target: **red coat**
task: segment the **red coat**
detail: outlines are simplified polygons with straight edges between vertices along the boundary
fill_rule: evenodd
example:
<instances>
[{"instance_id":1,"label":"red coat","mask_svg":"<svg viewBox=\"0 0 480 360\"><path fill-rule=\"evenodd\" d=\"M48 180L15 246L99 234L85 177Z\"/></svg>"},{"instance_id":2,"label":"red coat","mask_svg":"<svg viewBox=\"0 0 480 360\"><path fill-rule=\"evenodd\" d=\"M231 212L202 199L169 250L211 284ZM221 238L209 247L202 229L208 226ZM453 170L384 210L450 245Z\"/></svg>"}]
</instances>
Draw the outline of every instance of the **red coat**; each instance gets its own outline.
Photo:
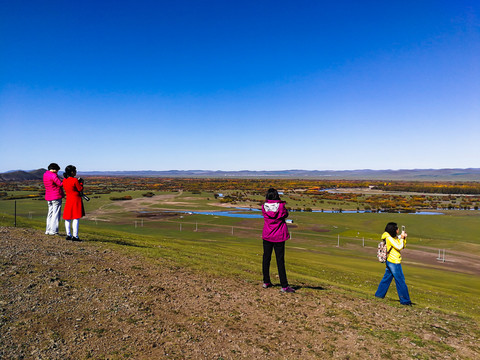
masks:
<instances>
[{"instance_id":1,"label":"red coat","mask_svg":"<svg viewBox=\"0 0 480 360\"><path fill-rule=\"evenodd\" d=\"M63 187L65 191L66 195L66 199L63 216L64 219L67 220L79 219L85 215L81 194L80 193L83 189L83 184L80 183L76 177L70 177L63 180Z\"/></svg>"}]
</instances>

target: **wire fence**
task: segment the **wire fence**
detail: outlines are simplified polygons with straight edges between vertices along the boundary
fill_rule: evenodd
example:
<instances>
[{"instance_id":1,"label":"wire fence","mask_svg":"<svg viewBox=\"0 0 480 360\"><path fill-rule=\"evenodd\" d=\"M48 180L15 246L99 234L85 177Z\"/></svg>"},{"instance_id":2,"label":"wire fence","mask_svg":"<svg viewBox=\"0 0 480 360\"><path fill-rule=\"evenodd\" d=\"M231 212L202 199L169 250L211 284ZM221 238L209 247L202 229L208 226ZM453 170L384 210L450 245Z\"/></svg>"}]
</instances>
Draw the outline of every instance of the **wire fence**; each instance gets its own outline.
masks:
<instances>
[{"instance_id":1,"label":"wire fence","mask_svg":"<svg viewBox=\"0 0 480 360\"><path fill-rule=\"evenodd\" d=\"M209 223L159 219L146 221L136 219L132 221L133 228L154 227L159 229L177 230L179 233L184 232L222 233L226 235L248 238L255 237L261 237L262 227L235 226ZM290 240L297 242L306 241L310 242L313 241L326 246L334 246L338 248L354 248L356 247L367 248L375 252L380 240L369 237L364 237L356 236L354 237L337 234L333 235L302 230L295 228L289 228ZM448 261L447 250L419 245L415 245L410 243L408 249L417 250L430 254L432 258L442 262ZM422 240L431 240L425 238Z\"/></svg>"},{"instance_id":2,"label":"wire fence","mask_svg":"<svg viewBox=\"0 0 480 360\"><path fill-rule=\"evenodd\" d=\"M433 264L443 264L451 266L451 270L457 271L464 271L468 273L480 274L480 256L473 254L441 248L431 247L414 244L418 239L411 239L406 250L411 250L406 260L414 263ZM157 220L139 223L137 219L136 227L143 226L149 227L151 226L160 229L177 230L180 237L182 232L186 232L219 233L240 238L250 238L254 237L261 238L262 231L262 227L235 226L209 223L169 220ZM291 241L298 244L303 241L321 246L327 246L348 250L363 249L362 251L367 252L371 254L372 259L376 259L376 252L380 239L356 236L354 237L335 234L316 233L295 228L290 228ZM422 238L422 240L429 242L435 239Z\"/></svg>"},{"instance_id":3,"label":"wire fence","mask_svg":"<svg viewBox=\"0 0 480 360\"><path fill-rule=\"evenodd\" d=\"M154 227L159 229L178 230L179 233L188 231L209 233L208 232L220 233L241 238L261 237L262 227L255 228L247 226L227 225L199 222L198 221L192 222L184 220L157 219L141 218L134 218L131 223L133 228L139 230L145 227ZM338 248L349 248L354 247L369 248L374 251L381 239L356 236L357 237L346 236L339 234L334 235L314 232L291 227L289 228L291 240L298 242L305 241L314 241L326 246L334 246ZM414 250L418 250L432 256L439 262L444 263L450 260L452 251L447 252L446 248L438 248L416 245L410 242L408 248ZM28 209L18 209L16 200L13 207L14 223L15 227L20 219L33 219L34 217L45 216L44 214L38 214ZM456 257L461 256L477 261L479 257L473 254L461 254L454 252ZM95 217L93 217L88 220L96 224L103 221ZM423 240L429 241L434 239L423 238Z\"/></svg>"}]
</instances>

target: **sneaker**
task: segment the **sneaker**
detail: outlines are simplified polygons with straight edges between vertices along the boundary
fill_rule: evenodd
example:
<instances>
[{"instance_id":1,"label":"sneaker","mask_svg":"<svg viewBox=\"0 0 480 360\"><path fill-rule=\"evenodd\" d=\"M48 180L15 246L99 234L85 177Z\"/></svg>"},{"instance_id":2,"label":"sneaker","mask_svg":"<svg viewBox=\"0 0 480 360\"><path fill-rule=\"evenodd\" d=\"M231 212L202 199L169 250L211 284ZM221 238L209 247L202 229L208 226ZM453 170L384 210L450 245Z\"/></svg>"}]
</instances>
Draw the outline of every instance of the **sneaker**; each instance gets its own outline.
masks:
<instances>
[{"instance_id":1,"label":"sneaker","mask_svg":"<svg viewBox=\"0 0 480 360\"><path fill-rule=\"evenodd\" d=\"M263 288L266 288L264 289L272 287L274 285L271 283L263 283Z\"/></svg>"},{"instance_id":2,"label":"sneaker","mask_svg":"<svg viewBox=\"0 0 480 360\"><path fill-rule=\"evenodd\" d=\"M294 289L289 286L286 287L281 289L280 292L285 293L295 293L295 289Z\"/></svg>"},{"instance_id":3,"label":"sneaker","mask_svg":"<svg viewBox=\"0 0 480 360\"><path fill-rule=\"evenodd\" d=\"M79 237L72 237L72 241L74 241L81 242L83 240L79 239Z\"/></svg>"},{"instance_id":4,"label":"sneaker","mask_svg":"<svg viewBox=\"0 0 480 360\"><path fill-rule=\"evenodd\" d=\"M72 240L72 237L69 235L67 235L66 238L66 240Z\"/></svg>"}]
</instances>

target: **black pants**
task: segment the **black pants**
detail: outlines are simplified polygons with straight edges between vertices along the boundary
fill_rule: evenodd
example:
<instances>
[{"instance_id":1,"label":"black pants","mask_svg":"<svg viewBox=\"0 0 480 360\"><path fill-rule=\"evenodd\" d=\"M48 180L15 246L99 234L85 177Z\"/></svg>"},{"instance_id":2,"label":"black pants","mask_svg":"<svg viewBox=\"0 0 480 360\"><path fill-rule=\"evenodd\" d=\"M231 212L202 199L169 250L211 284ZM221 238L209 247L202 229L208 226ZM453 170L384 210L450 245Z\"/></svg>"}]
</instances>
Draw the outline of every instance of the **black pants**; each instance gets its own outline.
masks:
<instances>
[{"instance_id":1,"label":"black pants","mask_svg":"<svg viewBox=\"0 0 480 360\"><path fill-rule=\"evenodd\" d=\"M284 257L285 255L285 242L271 242L263 240L263 250L264 248L263 257L262 269L263 273L263 283L270 283L270 267L271 257L273 249L275 250L275 253L278 271L279 276L282 288L288 287L288 283L286 274Z\"/></svg>"}]
</instances>

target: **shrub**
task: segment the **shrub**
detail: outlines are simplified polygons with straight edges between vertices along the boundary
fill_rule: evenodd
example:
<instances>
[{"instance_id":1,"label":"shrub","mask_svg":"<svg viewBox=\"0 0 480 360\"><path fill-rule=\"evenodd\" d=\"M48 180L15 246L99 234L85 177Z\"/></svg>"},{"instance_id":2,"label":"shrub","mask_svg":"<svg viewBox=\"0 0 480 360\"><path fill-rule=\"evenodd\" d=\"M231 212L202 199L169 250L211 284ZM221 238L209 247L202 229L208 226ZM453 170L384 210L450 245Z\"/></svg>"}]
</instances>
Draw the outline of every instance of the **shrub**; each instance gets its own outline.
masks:
<instances>
[{"instance_id":1,"label":"shrub","mask_svg":"<svg viewBox=\"0 0 480 360\"><path fill-rule=\"evenodd\" d=\"M110 200L115 201L119 201L132 200L132 196L126 195L127 196L119 197L110 197Z\"/></svg>"}]
</instances>

